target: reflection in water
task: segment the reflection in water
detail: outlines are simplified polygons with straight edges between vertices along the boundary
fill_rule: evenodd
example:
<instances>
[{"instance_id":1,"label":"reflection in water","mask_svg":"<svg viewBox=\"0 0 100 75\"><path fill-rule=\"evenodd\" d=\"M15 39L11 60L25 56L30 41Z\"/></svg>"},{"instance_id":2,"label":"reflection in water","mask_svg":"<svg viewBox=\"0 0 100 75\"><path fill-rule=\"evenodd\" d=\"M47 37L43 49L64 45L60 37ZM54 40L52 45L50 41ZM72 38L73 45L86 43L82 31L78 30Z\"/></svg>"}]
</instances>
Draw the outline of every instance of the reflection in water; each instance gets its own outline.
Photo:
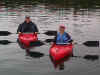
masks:
<instances>
[{"instance_id":1,"label":"reflection in water","mask_svg":"<svg viewBox=\"0 0 100 75\"><path fill-rule=\"evenodd\" d=\"M3 45L9 45L7 44L13 43L8 40L0 40L0 44Z\"/></svg>"},{"instance_id":2,"label":"reflection in water","mask_svg":"<svg viewBox=\"0 0 100 75\"><path fill-rule=\"evenodd\" d=\"M75 41L79 43L83 43L85 41L96 40L100 40L100 0L0 0L0 31L7 31L11 32L12 33L5 32L0 32L0 36L5 35L4 37L1 37L0 38L1 39L0 44L8 44L13 42L7 41L8 40L16 40L17 36L16 34L8 35L10 36L5 37L7 35L13 33L16 33L16 31L18 27L19 24L23 22L25 14L26 15L30 15L33 22L34 21L36 23L39 29L40 33L44 33L49 30L51 31L57 31L58 28L60 24L62 24L66 25L67 30L66 30L72 37ZM8 60L13 59L17 59L15 60L19 63L15 63L15 61L6 62L2 64L1 62L1 68L5 68L3 69L6 70L10 73L11 72L7 69L10 69L12 73L12 69L16 70L20 70L23 72L30 72L30 66L31 64L32 65L31 70L32 68L32 72L34 72L33 69L35 70L35 68L33 66L33 62L32 60L32 64L29 63L28 67L27 64L22 64L25 63L23 56L22 56L24 52L18 52L18 54L15 52L19 51L18 47L15 45L11 45L11 50L10 48L9 50L8 47L4 46L7 50L5 50L9 52L8 53L3 50L2 51L0 55L1 55L0 61L3 62L5 62L1 59L5 58ZM72 59L71 62L72 62L71 64L68 60L68 64L67 67L72 69L71 70L75 73L84 72L90 70L93 72L94 66L96 63L91 64L89 63L88 65L87 61L82 61L82 59L90 60L92 61L100 59L98 58L100 57L98 56L87 55L83 57L79 57L81 58L80 60ZM88 52L93 53L91 54L98 53L99 56L99 52L100 54L99 50L95 49L93 51L89 48L81 47L78 45L75 51L75 54L85 55ZM48 53L48 48L43 44L39 45L43 45L43 49L41 52L41 48L39 47L38 48L40 49L39 53L37 52L27 52L25 53L29 53L30 56L34 58L39 58L44 56L44 53ZM43 61L44 63L40 64L39 61L36 66L36 70L39 70L37 71L41 70L41 75L44 71L47 72L48 72L47 66L51 66L52 65L48 65L49 63L50 62L45 61L49 59L48 58L43 58ZM48 33L50 36L44 35L46 34L39 34L39 40L43 40L42 41L46 40L46 42L51 42L54 37L51 36L51 35L55 35L55 32L53 33ZM53 62L53 63L55 67L60 64L58 63L59 62L55 63ZM65 65L66 67L66 64L61 64L63 66L60 68L64 68ZM87 65L90 66L91 69L87 68ZM84 64L77 64L75 63L86 63ZM25 49L27 47L20 46ZM60 62L66 63L65 60L63 61ZM3 39L8 39L6 40L1 40ZM40 66L43 66L42 69ZM50 68L50 73L51 71L51 67ZM78 69L76 72L76 68ZM45 51L43 53L42 52L42 51ZM15 48L13 49L12 49L13 47ZM44 62L47 62L47 64ZM70 73L68 71L66 72ZM79 66L81 67L76 67ZM71 74L71 75L72 75L72 71ZM18 51L15 51L16 50ZM9 58L6 58L7 57ZM18 57L20 58L17 58ZM35 60L34 61L35 63ZM11 66L8 66L9 65ZM73 66L70 66L71 65ZM39 66L39 69L38 68ZM84 70L86 71L83 71Z\"/></svg>"},{"instance_id":3,"label":"reflection in water","mask_svg":"<svg viewBox=\"0 0 100 75\"><path fill-rule=\"evenodd\" d=\"M71 56L68 56L64 58L61 60L57 61L53 61L52 57L50 56L49 56L51 60L51 61L53 64L55 69L59 68L57 69L62 70L66 69L65 68L64 62L68 61Z\"/></svg>"},{"instance_id":4,"label":"reflection in water","mask_svg":"<svg viewBox=\"0 0 100 75\"><path fill-rule=\"evenodd\" d=\"M85 55L83 58L87 60L95 61L99 59L99 56L97 55Z\"/></svg>"},{"instance_id":5,"label":"reflection in water","mask_svg":"<svg viewBox=\"0 0 100 75\"><path fill-rule=\"evenodd\" d=\"M44 54L39 52L29 52L29 56L33 58L40 58L44 56Z\"/></svg>"},{"instance_id":6,"label":"reflection in water","mask_svg":"<svg viewBox=\"0 0 100 75\"><path fill-rule=\"evenodd\" d=\"M90 54L83 56L85 57L79 56L71 56L74 58L79 58L91 61L95 61L99 60L99 55L88 55Z\"/></svg>"},{"instance_id":7,"label":"reflection in water","mask_svg":"<svg viewBox=\"0 0 100 75\"><path fill-rule=\"evenodd\" d=\"M17 39L18 45L19 43L20 48L25 49L26 53L26 56L30 56L35 57L35 56L38 57L43 56L43 54L32 52L30 51L31 47L33 50L35 47L39 47L43 45L44 45L44 43L40 41L32 42L31 42L29 46L26 46L26 45L22 43ZM37 55L38 56L36 56L36 55Z\"/></svg>"},{"instance_id":8,"label":"reflection in water","mask_svg":"<svg viewBox=\"0 0 100 75\"><path fill-rule=\"evenodd\" d=\"M70 4L70 6L67 8L52 8L46 8L47 4L46 6L42 4L42 5L40 4L39 6L39 4L35 6L34 5L35 2L39 3L43 1L32 0L26 1L21 1L17 0L13 2L13 1L9 0L5 1L1 1L2 5L1 3L0 16L1 28L0 28L1 30L5 30L13 32L16 32L16 30L18 26L22 21L23 23L24 17L25 15L29 14L31 17L32 21L34 21L37 25L40 30L38 31L43 32L49 30L55 31L57 30L59 25L61 24L65 24L67 26L67 30L65 31L68 31L72 37L73 39L74 37L75 41L81 42L87 40L92 39L96 38L95 39L96 40L100 39L99 36L100 35L94 33L98 33L100 27L99 26L99 22L100 24L99 19L100 17L96 15L98 15L100 14L99 9L95 9L91 8L92 9L86 8L82 9L84 8L81 7L83 4L81 6L80 5L77 5L75 8L74 5L77 4L73 1L67 1L63 3L67 3L66 2ZM52 3L53 5L53 2L52 1L50 2L45 0L47 3ZM13 7L14 4L17 7ZM87 1L83 1L86 3L87 3ZM61 2L56 2L59 4ZM98 36L98 37L95 38L95 36ZM80 6L79 8L76 7L79 6ZM9 6L10 4L11 6L11 7ZM11 26L12 28L12 29L10 28ZM48 5L48 7L49 7L49 4ZM71 6L72 4L72 7L70 7ZM97 5L92 5L95 6ZM95 17L97 18L92 18ZM8 26L3 26L6 25ZM60 1L62 2L64 1ZM31 4L32 3L34 4ZM91 3L90 4L91 6ZM94 13L95 12L97 13ZM94 31L95 30L97 31Z\"/></svg>"},{"instance_id":9,"label":"reflection in water","mask_svg":"<svg viewBox=\"0 0 100 75\"><path fill-rule=\"evenodd\" d=\"M100 4L100 1L98 0L92 1L94 0L90 1L92 0L54 0L56 1L52 0L2 0L0 1L2 6L6 5L4 6L9 7L13 7L13 8L17 6L17 7L21 5L30 5L41 4L41 3L46 5L50 5L50 7L54 7L53 6L57 7L61 8L59 7L64 7L68 8L71 7L76 9L81 8L95 8L95 7L99 8Z\"/></svg>"},{"instance_id":10,"label":"reflection in water","mask_svg":"<svg viewBox=\"0 0 100 75\"><path fill-rule=\"evenodd\" d=\"M69 57L62 59L64 60L58 61L53 61L52 57L50 56L51 61L53 64L56 70L56 68L59 68L59 70L64 70L65 68L64 62L65 62L69 60L69 58L71 58L72 57ZM79 58L91 61L97 61L99 59L99 55L85 55L84 57L78 56L72 56L73 59L74 58Z\"/></svg>"}]
</instances>

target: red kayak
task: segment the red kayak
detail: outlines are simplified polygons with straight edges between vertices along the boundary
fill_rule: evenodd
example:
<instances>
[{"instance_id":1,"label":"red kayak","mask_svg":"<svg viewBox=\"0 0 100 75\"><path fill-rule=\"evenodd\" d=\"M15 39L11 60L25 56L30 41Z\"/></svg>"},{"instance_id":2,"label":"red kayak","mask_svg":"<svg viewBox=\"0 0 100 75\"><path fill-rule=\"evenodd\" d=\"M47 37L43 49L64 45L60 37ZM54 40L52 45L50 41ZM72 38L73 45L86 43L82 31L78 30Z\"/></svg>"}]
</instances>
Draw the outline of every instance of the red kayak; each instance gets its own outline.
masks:
<instances>
[{"instance_id":1,"label":"red kayak","mask_svg":"<svg viewBox=\"0 0 100 75\"><path fill-rule=\"evenodd\" d=\"M23 44L28 47L29 45L30 47L30 43L33 42L34 42L38 40L37 35L38 34L32 33L20 33L19 36L19 41Z\"/></svg>"},{"instance_id":2,"label":"red kayak","mask_svg":"<svg viewBox=\"0 0 100 75\"><path fill-rule=\"evenodd\" d=\"M53 44L51 48L50 49L50 55L52 58L52 60L56 62L57 61L61 61L63 58L71 56L73 53L73 45L72 44L64 45L59 45Z\"/></svg>"}]
</instances>

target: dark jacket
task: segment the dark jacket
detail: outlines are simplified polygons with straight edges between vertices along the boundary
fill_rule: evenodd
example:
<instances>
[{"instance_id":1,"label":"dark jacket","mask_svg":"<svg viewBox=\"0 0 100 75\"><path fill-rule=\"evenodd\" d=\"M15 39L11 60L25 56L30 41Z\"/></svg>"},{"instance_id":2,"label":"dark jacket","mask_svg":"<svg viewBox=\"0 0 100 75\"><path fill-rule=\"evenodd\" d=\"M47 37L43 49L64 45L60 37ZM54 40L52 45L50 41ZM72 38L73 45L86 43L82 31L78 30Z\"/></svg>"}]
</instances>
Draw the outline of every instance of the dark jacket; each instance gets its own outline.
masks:
<instances>
[{"instance_id":1,"label":"dark jacket","mask_svg":"<svg viewBox=\"0 0 100 75\"><path fill-rule=\"evenodd\" d=\"M20 24L18 28L17 33L20 32L24 33L27 32L31 32L29 33L34 32L38 32L38 29L36 25L32 22L28 23L24 22L25 23Z\"/></svg>"},{"instance_id":2,"label":"dark jacket","mask_svg":"<svg viewBox=\"0 0 100 75\"><path fill-rule=\"evenodd\" d=\"M63 40L64 45L66 42L66 44L72 42L72 40L69 34L65 32L63 36L65 37L63 39L63 37L59 39L58 36L59 38L59 33L57 33L57 35L55 37L53 42L57 44L58 43L60 43L60 39ZM62 43L62 42L61 41L61 43Z\"/></svg>"}]
</instances>

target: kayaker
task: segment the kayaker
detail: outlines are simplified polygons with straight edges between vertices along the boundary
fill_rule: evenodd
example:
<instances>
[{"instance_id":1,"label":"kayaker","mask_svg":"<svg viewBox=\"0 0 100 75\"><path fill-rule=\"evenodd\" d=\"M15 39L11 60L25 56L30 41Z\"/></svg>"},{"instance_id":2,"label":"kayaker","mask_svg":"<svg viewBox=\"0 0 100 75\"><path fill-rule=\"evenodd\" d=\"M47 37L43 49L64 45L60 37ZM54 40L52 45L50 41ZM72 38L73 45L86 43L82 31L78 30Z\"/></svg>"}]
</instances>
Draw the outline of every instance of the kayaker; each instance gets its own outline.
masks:
<instances>
[{"instance_id":1,"label":"kayaker","mask_svg":"<svg viewBox=\"0 0 100 75\"><path fill-rule=\"evenodd\" d=\"M36 24L31 21L30 16L26 16L25 19L25 21L21 24L19 26L17 30L17 32L18 34L23 33L38 33L38 29L36 25ZM25 48L26 50L26 56L29 56L29 52L30 52L29 48L27 48L18 40L19 45L20 43L21 48Z\"/></svg>"},{"instance_id":2,"label":"kayaker","mask_svg":"<svg viewBox=\"0 0 100 75\"><path fill-rule=\"evenodd\" d=\"M37 33L38 32L38 28L37 28L36 24L31 21L30 16L26 16L25 19L25 21L21 24L20 24L18 28L17 33Z\"/></svg>"},{"instance_id":3,"label":"kayaker","mask_svg":"<svg viewBox=\"0 0 100 75\"><path fill-rule=\"evenodd\" d=\"M67 32L65 32L66 27L64 25L60 25L59 30L59 31L54 39L53 44L62 45L70 44L72 41L71 37L70 36ZM62 70L64 69L64 63L60 63L62 64L59 64L59 69Z\"/></svg>"},{"instance_id":4,"label":"kayaker","mask_svg":"<svg viewBox=\"0 0 100 75\"><path fill-rule=\"evenodd\" d=\"M72 40L70 36L67 32L65 32L66 27L64 25L60 25L59 30L59 31L56 36L54 40L54 43L57 44L63 44L61 45L66 44L67 44L71 42L72 42Z\"/></svg>"}]
</instances>

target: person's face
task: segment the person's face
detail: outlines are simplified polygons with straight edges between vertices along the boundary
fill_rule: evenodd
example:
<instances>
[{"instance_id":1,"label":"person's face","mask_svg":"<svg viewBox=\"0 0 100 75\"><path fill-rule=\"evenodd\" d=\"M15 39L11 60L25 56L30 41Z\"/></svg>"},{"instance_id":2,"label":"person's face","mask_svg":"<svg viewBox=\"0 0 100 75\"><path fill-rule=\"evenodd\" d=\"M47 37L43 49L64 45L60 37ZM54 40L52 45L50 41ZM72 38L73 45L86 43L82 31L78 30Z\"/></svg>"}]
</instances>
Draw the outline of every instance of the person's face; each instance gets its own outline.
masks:
<instances>
[{"instance_id":1,"label":"person's face","mask_svg":"<svg viewBox=\"0 0 100 75\"><path fill-rule=\"evenodd\" d=\"M28 23L31 21L30 18L26 18L25 21Z\"/></svg>"},{"instance_id":2,"label":"person's face","mask_svg":"<svg viewBox=\"0 0 100 75\"><path fill-rule=\"evenodd\" d=\"M65 28L61 27L59 29L60 33L64 33L65 32Z\"/></svg>"}]
</instances>

